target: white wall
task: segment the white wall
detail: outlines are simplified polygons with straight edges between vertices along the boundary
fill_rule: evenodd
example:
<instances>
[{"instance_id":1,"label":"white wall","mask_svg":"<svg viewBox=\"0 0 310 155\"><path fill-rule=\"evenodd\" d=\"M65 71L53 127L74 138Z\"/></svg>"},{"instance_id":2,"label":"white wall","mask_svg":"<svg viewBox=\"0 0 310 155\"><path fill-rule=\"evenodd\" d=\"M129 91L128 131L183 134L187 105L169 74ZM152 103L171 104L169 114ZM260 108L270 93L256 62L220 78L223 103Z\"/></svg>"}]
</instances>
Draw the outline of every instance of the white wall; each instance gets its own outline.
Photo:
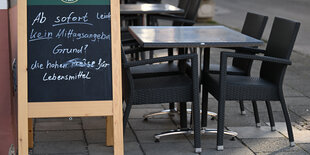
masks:
<instances>
[{"instance_id":1,"label":"white wall","mask_svg":"<svg viewBox=\"0 0 310 155\"><path fill-rule=\"evenodd\" d=\"M0 9L8 9L8 4L7 0L0 0Z\"/></svg>"}]
</instances>

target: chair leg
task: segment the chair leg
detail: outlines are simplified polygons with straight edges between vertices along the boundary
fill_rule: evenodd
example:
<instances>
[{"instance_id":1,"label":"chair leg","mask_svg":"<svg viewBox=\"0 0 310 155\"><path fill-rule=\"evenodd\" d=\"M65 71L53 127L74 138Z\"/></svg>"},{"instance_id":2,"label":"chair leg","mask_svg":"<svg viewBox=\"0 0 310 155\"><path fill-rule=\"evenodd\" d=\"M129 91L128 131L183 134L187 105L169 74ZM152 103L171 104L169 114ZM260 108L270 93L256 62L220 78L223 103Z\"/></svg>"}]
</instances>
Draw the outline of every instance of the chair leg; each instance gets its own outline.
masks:
<instances>
[{"instance_id":1,"label":"chair leg","mask_svg":"<svg viewBox=\"0 0 310 155\"><path fill-rule=\"evenodd\" d=\"M123 131L125 134L125 131L128 120L132 105L132 103L130 103L130 100L127 104L126 102L126 106L123 118Z\"/></svg>"},{"instance_id":2,"label":"chair leg","mask_svg":"<svg viewBox=\"0 0 310 155\"><path fill-rule=\"evenodd\" d=\"M175 109L175 104L176 103L172 102L170 103L169 104L169 109L172 113Z\"/></svg>"},{"instance_id":3,"label":"chair leg","mask_svg":"<svg viewBox=\"0 0 310 155\"><path fill-rule=\"evenodd\" d=\"M149 15L147 15L147 25L150 26L153 24L153 19L149 17L151 16Z\"/></svg>"},{"instance_id":4,"label":"chair leg","mask_svg":"<svg viewBox=\"0 0 310 155\"><path fill-rule=\"evenodd\" d=\"M241 100L239 101L240 107L241 115L245 115L246 114L243 101Z\"/></svg>"},{"instance_id":5,"label":"chair leg","mask_svg":"<svg viewBox=\"0 0 310 155\"><path fill-rule=\"evenodd\" d=\"M169 48L168 51L168 56L173 56L173 48Z\"/></svg>"},{"instance_id":6,"label":"chair leg","mask_svg":"<svg viewBox=\"0 0 310 155\"><path fill-rule=\"evenodd\" d=\"M293 132L290 119L288 111L286 105L284 98L285 97L281 97L280 101L281 103L282 110L285 118L287 129L289 139L290 145L291 147L295 146L293 134Z\"/></svg>"},{"instance_id":7,"label":"chair leg","mask_svg":"<svg viewBox=\"0 0 310 155\"><path fill-rule=\"evenodd\" d=\"M256 127L260 127L261 126L259 116L257 105L257 102L256 101L252 101L252 104L255 118Z\"/></svg>"},{"instance_id":8,"label":"chair leg","mask_svg":"<svg viewBox=\"0 0 310 155\"><path fill-rule=\"evenodd\" d=\"M275 124L273 115L272 108L270 102L271 101L265 101L268 113L270 123L271 129L271 131L275 131Z\"/></svg>"},{"instance_id":9,"label":"chair leg","mask_svg":"<svg viewBox=\"0 0 310 155\"><path fill-rule=\"evenodd\" d=\"M135 53L135 59L136 61L139 60L139 53Z\"/></svg>"},{"instance_id":10,"label":"chair leg","mask_svg":"<svg viewBox=\"0 0 310 155\"><path fill-rule=\"evenodd\" d=\"M129 54L131 55L131 60L134 60L135 56L135 54L133 53Z\"/></svg>"},{"instance_id":11,"label":"chair leg","mask_svg":"<svg viewBox=\"0 0 310 155\"><path fill-rule=\"evenodd\" d=\"M223 142L224 132L224 122L225 114L224 116L225 110L225 100L221 99L220 98L218 105L218 117L217 134L217 150L220 151L224 150Z\"/></svg>"},{"instance_id":12,"label":"chair leg","mask_svg":"<svg viewBox=\"0 0 310 155\"><path fill-rule=\"evenodd\" d=\"M207 87L205 86L203 86L203 89L202 96L203 94L202 99L202 110L201 127L206 127L207 125L207 118L208 114L207 116L208 110L208 94Z\"/></svg>"},{"instance_id":13,"label":"chair leg","mask_svg":"<svg viewBox=\"0 0 310 155\"><path fill-rule=\"evenodd\" d=\"M180 102L180 128L187 128L187 109L186 102Z\"/></svg>"},{"instance_id":14,"label":"chair leg","mask_svg":"<svg viewBox=\"0 0 310 155\"><path fill-rule=\"evenodd\" d=\"M173 48L169 48L168 51L168 56L173 56ZM172 63L174 61L169 61L167 62Z\"/></svg>"},{"instance_id":15,"label":"chair leg","mask_svg":"<svg viewBox=\"0 0 310 155\"><path fill-rule=\"evenodd\" d=\"M154 58L154 52L155 51L151 50L149 52L149 58L152 59Z\"/></svg>"},{"instance_id":16,"label":"chair leg","mask_svg":"<svg viewBox=\"0 0 310 155\"><path fill-rule=\"evenodd\" d=\"M192 113L194 124L194 145L195 151L196 153L200 153L202 152L201 147L201 132L200 119L200 115L199 100L198 100L194 102L193 103L192 107L193 113Z\"/></svg>"}]
</instances>

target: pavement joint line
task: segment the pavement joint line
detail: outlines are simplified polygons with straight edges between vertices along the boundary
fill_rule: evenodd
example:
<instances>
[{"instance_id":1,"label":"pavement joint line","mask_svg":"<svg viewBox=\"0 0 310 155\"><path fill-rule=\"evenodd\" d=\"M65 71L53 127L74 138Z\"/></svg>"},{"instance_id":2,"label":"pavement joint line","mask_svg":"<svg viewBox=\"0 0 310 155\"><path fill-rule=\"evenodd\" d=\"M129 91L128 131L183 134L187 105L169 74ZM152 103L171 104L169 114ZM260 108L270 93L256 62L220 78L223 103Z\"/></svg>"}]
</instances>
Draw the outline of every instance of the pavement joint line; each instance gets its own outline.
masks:
<instances>
[{"instance_id":1,"label":"pavement joint line","mask_svg":"<svg viewBox=\"0 0 310 155\"><path fill-rule=\"evenodd\" d=\"M310 154L310 152L303 148L303 147L299 147L307 153ZM298 143L297 146L299 145ZM305 142L304 144L306 144Z\"/></svg>"},{"instance_id":2,"label":"pavement joint line","mask_svg":"<svg viewBox=\"0 0 310 155\"><path fill-rule=\"evenodd\" d=\"M246 145L247 144L242 141L242 145L243 144L251 150L254 154L261 153L272 153L267 151L258 152L254 152L250 147ZM300 149L305 151L306 153L310 154L310 153L305 150L301 147L297 145L293 146L296 147L300 148ZM270 137L268 138L258 138L261 139L276 139L280 137ZM244 138L247 139L258 139L256 138ZM288 138L286 136L282 137L288 140ZM284 151L287 152L296 152L294 151ZM280 152L278 151L282 152L279 150L275 151L276 152ZM279 133L281 134L280 131Z\"/></svg>"},{"instance_id":3,"label":"pavement joint line","mask_svg":"<svg viewBox=\"0 0 310 155\"><path fill-rule=\"evenodd\" d=\"M139 140L137 135L135 131L132 127L130 122L129 121L127 122L129 127L131 130L133 134L136 139L137 143L138 141L139 147L141 150L143 154L144 155L146 155L145 151L142 146L140 141ZM125 133L124 131L123 133Z\"/></svg>"},{"instance_id":4,"label":"pavement joint line","mask_svg":"<svg viewBox=\"0 0 310 155\"><path fill-rule=\"evenodd\" d=\"M298 114L290 109L290 108L287 107L287 108L289 112L289 113L293 113L301 119L304 121L302 122L310 122L308 121ZM297 123L299 122L294 122ZM291 118L291 117L290 116L290 118ZM292 122L292 121L291 120L291 122Z\"/></svg>"},{"instance_id":5,"label":"pavement joint line","mask_svg":"<svg viewBox=\"0 0 310 155\"><path fill-rule=\"evenodd\" d=\"M293 98L308 98L310 97L304 96L288 96L286 97ZM292 89L294 89L293 87ZM299 93L301 93L300 91ZM289 85L289 87L290 87L290 86ZM297 91L297 90L296 89L296 91Z\"/></svg>"},{"instance_id":6,"label":"pavement joint line","mask_svg":"<svg viewBox=\"0 0 310 155\"><path fill-rule=\"evenodd\" d=\"M83 134L84 141L86 144L86 149L88 155L89 153L89 147L88 149L89 144L86 136L86 132L84 128L83 122L81 119L80 123L81 121L81 126Z\"/></svg>"},{"instance_id":7,"label":"pavement joint line","mask_svg":"<svg viewBox=\"0 0 310 155\"><path fill-rule=\"evenodd\" d=\"M298 90L294 88L292 89L294 89L306 97L310 98L310 96L307 96L309 95L302 93L304 92L301 92ZM290 84L289 83L289 85L290 85Z\"/></svg>"},{"instance_id":8,"label":"pavement joint line","mask_svg":"<svg viewBox=\"0 0 310 155\"><path fill-rule=\"evenodd\" d=\"M309 152L305 149L303 147L299 146L299 143L296 143L295 148L297 146L302 150L309 154L310 154L310 152ZM303 144L308 144L306 143L300 143Z\"/></svg>"},{"instance_id":9,"label":"pavement joint line","mask_svg":"<svg viewBox=\"0 0 310 155\"><path fill-rule=\"evenodd\" d=\"M301 144L310 144L308 143L294 143L297 144L293 147L299 147L302 151L303 149L306 153L310 154L310 152L309 152L305 149L298 145ZM284 138L288 140L288 137L284 134L281 132L277 130L275 131L277 132L283 136ZM292 128L294 127L293 125ZM286 128L286 130L287 130L287 129ZM299 129L298 128L298 130L299 130ZM294 133L293 132L293 134L294 134Z\"/></svg>"},{"instance_id":10,"label":"pavement joint line","mask_svg":"<svg viewBox=\"0 0 310 155\"><path fill-rule=\"evenodd\" d=\"M288 86L291 88L296 91L300 93L305 97L310 98L310 96L309 96L306 94L305 94L301 91L292 86L292 85L288 83L284 84ZM292 66L293 64L295 62L292 62ZM295 97L299 97L301 96L297 96ZM308 55L307 57L309 57ZM295 73L297 73L296 71ZM284 80L284 82L285 82L285 81Z\"/></svg>"},{"instance_id":11,"label":"pavement joint line","mask_svg":"<svg viewBox=\"0 0 310 155\"><path fill-rule=\"evenodd\" d=\"M242 144L247 148L253 153L256 154L254 151L255 150L253 150L247 145L246 144L246 143L242 141L242 139L237 136L234 138L238 140L242 143L240 144Z\"/></svg>"},{"instance_id":12,"label":"pavement joint line","mask_svg":"<svg viewBox=\"0 0 310 155\"><path fill-rule=\"evenodd\" d=\"M287 108L289 111L289 113L293 113L305 122L310 122L308 121L301 116L295 112L293 111L287 106ZM253 113L246 105L245 108L246 109L251 113ZM270 126L265 122L262 123L266 123L264 124ZM298 98L298 96L295 96L295 98ZM291 98L291 97L290 96L290 98ZM291 117L290 116L290 118L291 118ZM292 121L291 120L291 122L292 122ZM297 123L297 122L296 121L296 123Z\"/></svg>"}]
</instances>

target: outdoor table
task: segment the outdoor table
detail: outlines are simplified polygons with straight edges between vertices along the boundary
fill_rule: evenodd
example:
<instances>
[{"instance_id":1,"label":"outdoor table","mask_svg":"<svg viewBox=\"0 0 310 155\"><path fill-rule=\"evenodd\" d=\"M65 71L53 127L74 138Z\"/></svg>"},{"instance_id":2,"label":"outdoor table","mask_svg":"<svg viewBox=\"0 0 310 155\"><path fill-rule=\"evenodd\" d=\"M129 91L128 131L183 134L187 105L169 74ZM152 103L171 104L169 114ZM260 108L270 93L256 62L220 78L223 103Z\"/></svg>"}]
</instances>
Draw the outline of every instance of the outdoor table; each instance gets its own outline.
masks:
<instances>
[{"instance_id":1,"label":"outdoor table","mask_svg":"<svg viewBox=\"0 0 310 155\"><path fill-rule=\"evenodd\" d=\"M120 14L123 15L127 15L140 14L143 16L143 20L142 25L146 26L147 16L149 14L153 14L172 13L183 13L184 11L184 10L169 4L120 4Z\"/></svg>"},{"instance_id":2,"label":"outdoor table","mask_svg":"<svg viewBox=\"0 0 310 155\"><path fill-rule=\"evenodd\" d=\"M263 42L228 28L224 26L130 26L129 31L132 35L138 42L142 46L146 48L193 48L196 53L200 56L199 60L201 65L201 55L202 50L204 51L203 72L207 73L209 69L210 55L210 48L235 47L258 46L262 45ZM212 133L216 132L216 129L206 129L206 121L207 117L203 115L202 118L202 123L203 131ZM207 107L202 107L202 114L206 114ZM226 134L234 135L236 133L230 132L226 132ZM181 122L188 120L180 120L181 124L184 124ZM200 70L200 64L198 70ZM200 49L200 52L197 50Z\"/></svg>"}]
</instances>

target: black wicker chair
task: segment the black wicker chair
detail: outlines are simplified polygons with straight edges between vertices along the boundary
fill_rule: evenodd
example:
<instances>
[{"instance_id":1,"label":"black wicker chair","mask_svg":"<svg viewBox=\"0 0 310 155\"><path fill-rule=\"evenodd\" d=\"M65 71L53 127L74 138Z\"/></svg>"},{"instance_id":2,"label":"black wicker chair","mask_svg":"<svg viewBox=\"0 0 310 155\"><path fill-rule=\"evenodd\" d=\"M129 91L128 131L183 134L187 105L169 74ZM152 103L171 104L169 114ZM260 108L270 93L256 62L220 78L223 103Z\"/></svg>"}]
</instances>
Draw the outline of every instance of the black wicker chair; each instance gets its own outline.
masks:
<instances>
[{"instance_id":1,"label":"black wicker chair","mask_svg":"<svg viewBox=\"0 0 310 155\"><path fill-rule=\"evenodd\" d=\"M181 14L168 14L152 15L154 14L148 15L148 21L147 25L158 25L157 19L161 19L170 21L174 22L171 24L174 26L191 26L195 24L195 21L200 3L201 0L180 0L178 6L178 8L180 8L184 10L185 11ZM122 43L126 45L138 45L138 43L136 41L130 34L127 30L124 30L122 33ZM168 49L169 55L173 55L171 53L173 52L172 49Z\"/></svg>"},{"instance_id":2,"label":"black wicker chair","mask_svg":"<svg viewBox=\"0 0 310 155\"><path fill-rule=\"evenodd\" d=\"M195 21L200 3L201 0L191 0L193 1L187 0L180 0L178 5L178 9L179 7L185 11L181 14L168 14L154 15L152 14L147 16L148 22L147 20L147 25L158 25L157 19L162 19L166 20L173 21L173 26L184 26L182 25L190 26L195 24ZM126 27L122 30L121 37L123 46L139 47L139 46L138 42L134 39L128 31ZM127 16L125 15L121 17L124 19L129 19L129 25L140 25L142 18L141 16L131 16L133 15ZM150 58L153 58L153 50L157 50L155 49L151 50L147 49L143 49L143 51L149 51ZM173 55L173 49L168 49L168 55ZM131 56L135 55L136 60L140 59L139 58L139 53L136 53ZM142 53L140 58L144 59L145 55L146 54Z\"/></svg>"},{"instance_id":3,"label":"black wicker chair","mask_svg":"<svg viewBox=\"0 0 310 155\"><path fill-rule=\"evenodd\" d=\"M218 101L218 111L217 144L217 150L223 150L223 140L224 124L225 100L244 100L265 101L267 106L268 113L272 131L274 128L274 123L270 101L280 101L284 115L287 127L289 137L290 145L294 147L294 139L291 124L282 89L283 81L287 65L291 65L290 57L294 44L300 25L300 23L276 17L274 21L267 46L263 56L252 55L239 53L225 52L221 52L220 69L220 74L214 74L210 73L206 75L205 79L203 84L208 91L203 94L207 96L209 91ZM227 75L227 59L228 57L262 61L259 77L242 76L234 75ZM204 100L202 104L207 104L208 100ZM251 49L251 51L255 51L255 49Z\"/></svg>"},{"instance_id":4,"label":"black wicker chair","mask_svg":"<svg viewBox=\"0 0 310 155\"><path fill-rule=\"evenodd\" d=\"M268 19L268 17L266 16L248 12L245 19L241 33L252 37L257 39L261 39ZM232 75L237 75L250 76L253 60L238 58L233 58L232 63L232 65L228 65L227 68L227 74ZM242 48L232 48L234 49L236 53L253 54L255 54L263 52L263 50L255 50L255 52L253 52L249 53L248 47L244 47ZM257 109L257 105L256 101L252 101L253 109L255 118L256 126L260 127L259 115ZM219 64L210 64L209 69L209 73L218 74L219 74L220 66ZM240 105L241 114L245 116L245 111L244 104L242 100L239 101ZM202 121L202 126L206 126L206 116L203 116Z\"/></svg>"},{"instance_id":5,"label":"black wicker chair","mask_svg":"<svg viewBox=\"0 0 310 155\"><path fill-rule=\"evenodd\" d=\"M165 20L168 20L173 21L172 25L175 26L179 26L183 24L183 21L177 22L174 20L172 19L174 18L185 19L188 12L193 6L190 5L191 0L179 0L178 6L176 7L183 9L184 11L183 13L171 14L166 14L154 15L152 14L148 15L148 19L150 19L148 24L151 25L158 25L157 19L160 18L169 18ZM192 18L186 17L190 19ZM185 22L187 22L186 20Z\"/></svg>"},{"instance_id":6,"label":"black wicker chair","mask_svg":"<svg viewBox=\"0 0 310 155\"><path fill-rule=\"evenodd\" d=\"M172 56L156 58L144 60L128 62L124 52L122 52L123 74L123 93L126 106L123 119L124 123L124 129L125 131L128 119L132 105L151 104L157 104L171 102L192 102L193 118L194 131L194 135L195 139L194 146L196 152L201 152L200 135L200 117L199 98L198 65L198 57L196 53L183 55ZM140 78L133 78L132 74L130 69L136 66L146 65L156 63L169 61L173 61L175 60L191 60L193 66L194 66L190 76L186 74L186 73L168 76L160 76Z\"/></svg>"},{"instance_id":7,"label":"black wicker chair","mask_svg":"<svg viewBox=\"0 0 310 155\"><path fill-rule=\"evenodd\" d=\"M245 19L241 33L260 40L263 34L268 18L269 17L253 13L248 12ZM243 59L237 58L233 58L232 65L228 65L227 70L227 74L234 75L242 75L249 76L250 74L252 64L253 60ZM210 64L209 71L211 73L219 73L219 64ZM244 48L234 48L236 53L241 53L249 51L247 50L241 50ZM255 54L257 53L252 53Z\"/></svg>"},{"instance_id":8,"label":"black wicker chair","mask_svg":"<svg viewBox=\"0 0 310 155\"><path fill-rule=\"evenodd\" d=\"M184 10L184 14L182 15L165 14L161 15L153 15L149 16L150 21L153 21L159 19L168 20L173 21L173 26L191 26L195 24L195 22L197 15L198 9L200 5L201 0L180 0L179 3L178 7L183 8ZM163 63L150 66L138 66L131 69L134 78L140 77L153 76L161 76L166 75L177 74L184 69L184 65L181 64L177 61L169 61L169 63ZM155 49L136 48L138 49L129 49L127 53L133 53L133 51L139 52L143 52L151 50L157 50ZM175 110L174 103L170 103L169 107L170 111L175 112ZM181 48L183 49L178 49L178 53L180 54L184 54L185 53L185 49ZM171 48L169 49L168 50L168 55L171 56L173 55L173 49ZM181 103L181 108L184 112L184 107L186 107L186 103ZM180 127L185 128L186 126L186 122L180 121L183 122ZM186 115L183 115L181 120L186 120ZM127 40L126 44L130 42L131 41ZM135 45L134 41L130 43ZM152 115L153 114L146 116L145 118ZM159 113L163 114L162 112Z\"/></svg>"},{"instance_id":9,"label":"black wicker chair","mask_svg":"<svg viewBox=\"0 0 310 155\"><path fill-rule=\"evenodd\" d=\"M197 22L195 22L197 15L201 0L181 0L178 6L179 7L185 10L183 14L168 14L154 15L150 15L151 22L152 21L157 20L159 19L173 21L173 26L191 26Z\"/></svg>"},{"instance_id":10,"label":"black wicker chair","mask_svg":"<svg viewBox=\"0 0 310 155\"><path fill-rule=\"evenodd\" d=\"M121 18L122 21L126 21L128 23L126 24L133 25L137 25L137 24L142 22L142 16L138 15L122 15ZM161 0L124 0L124 3L127 4L136 4L138 2L144 3L159 4L161 3Z\"/></svg>"}]
</instances>

